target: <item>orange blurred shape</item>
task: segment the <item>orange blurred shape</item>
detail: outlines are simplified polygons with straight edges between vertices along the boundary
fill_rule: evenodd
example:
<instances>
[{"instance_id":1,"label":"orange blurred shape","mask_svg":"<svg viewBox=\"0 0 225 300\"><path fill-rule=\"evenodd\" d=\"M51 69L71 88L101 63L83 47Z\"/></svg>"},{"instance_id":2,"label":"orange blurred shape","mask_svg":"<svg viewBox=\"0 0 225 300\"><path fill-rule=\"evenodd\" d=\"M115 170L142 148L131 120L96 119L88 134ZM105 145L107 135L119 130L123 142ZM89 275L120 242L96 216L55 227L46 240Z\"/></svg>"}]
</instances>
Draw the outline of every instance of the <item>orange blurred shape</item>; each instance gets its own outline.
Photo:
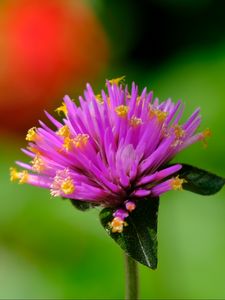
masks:
<instances>
[{"instance_id":1,"label":"orange blurred shape","mask_svg":"<svg viewBox=\"0 0 225 300\"><path fill-rule=\"evenodd\" d=\"M96 79L107 64L109 52L106 36L92 9L83 1L75 0L13 0L4 2L0 7L0 90L1 94L0 101L0 130L4 130L20 132L31 126L42 113L43 108L49 109L58 98L63 96L70 87L77 88L86 81Z\"/></svg>"}]
</instances>

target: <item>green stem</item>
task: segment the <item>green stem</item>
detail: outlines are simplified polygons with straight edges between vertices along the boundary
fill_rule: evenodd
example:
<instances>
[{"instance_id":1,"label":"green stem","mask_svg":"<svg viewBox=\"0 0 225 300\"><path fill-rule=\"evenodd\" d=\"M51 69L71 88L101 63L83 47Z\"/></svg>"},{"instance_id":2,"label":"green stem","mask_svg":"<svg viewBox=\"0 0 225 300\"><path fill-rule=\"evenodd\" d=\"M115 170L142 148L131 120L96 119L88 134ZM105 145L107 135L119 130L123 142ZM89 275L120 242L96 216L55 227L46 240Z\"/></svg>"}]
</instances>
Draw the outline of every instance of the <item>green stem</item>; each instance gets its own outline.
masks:
<instances>
[{"instance_id":1,"label":"green stem","mask_svg":"<svg viewBox=\"0 0 225 300\"><path fill-rule=\"evenodd\" d=\"M137 300L138 298L138 271L137 262L134 260L129 256L125 254L125 270L126 282L125 299L128 300Z\"/></svg>"}]
</instances>

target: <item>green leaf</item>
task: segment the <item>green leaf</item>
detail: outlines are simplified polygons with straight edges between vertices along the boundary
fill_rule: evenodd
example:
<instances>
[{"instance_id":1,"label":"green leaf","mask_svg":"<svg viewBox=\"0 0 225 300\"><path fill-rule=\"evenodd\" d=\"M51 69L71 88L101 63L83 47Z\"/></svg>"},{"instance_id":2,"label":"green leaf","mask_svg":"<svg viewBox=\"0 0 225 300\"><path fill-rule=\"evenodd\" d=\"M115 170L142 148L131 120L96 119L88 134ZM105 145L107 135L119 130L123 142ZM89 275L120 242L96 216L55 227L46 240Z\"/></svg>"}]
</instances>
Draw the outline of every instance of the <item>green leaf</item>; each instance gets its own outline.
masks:
<instances>
[{"instance_id":1,"label":"green leaf","mask_svg":"<svg viewBox=\"0 0 225 300\"><path fill-rule=\"evenodd\" d=\"M113 214L114 210L110 208L103 209L100 213L100 219L103 226L107 232L119 245L124 251L134 259L148 267L154 269L158 268L157 267L157 219L159 203L159 198L150 198L144 199L138 201L136 209L132 212L129 215L125 220L128 225L123 227L123 233L112 233L109 224L113 218Z\"/></svg>"},{"instance_id":2,"label":"green leaf","mask_svg":"<svg viewBox=\"0 0 225 300\"><path fill-rule=\"evenodd\" d=\"M93 207L93 206L90 202L77 200L71 199L70 200L73 206L77 208L78 210L83 211L89 210L89 209Z\"/></svg>"},{"instance_id":3,"label":"green leaf","mask_svg":"<svg viewBox=\"0 0 225 300\"><path fill-rule=\"evenodd\" d=\"M204 195L211 195L216 193L222 188L225 183L225 178L223 178L214 174L190 165L184 164L182 164L182 169L176 174L181 178L185 179L187 182L183 184L183 188L186 190L199 194Z\"/></svg>"}]
</instances>

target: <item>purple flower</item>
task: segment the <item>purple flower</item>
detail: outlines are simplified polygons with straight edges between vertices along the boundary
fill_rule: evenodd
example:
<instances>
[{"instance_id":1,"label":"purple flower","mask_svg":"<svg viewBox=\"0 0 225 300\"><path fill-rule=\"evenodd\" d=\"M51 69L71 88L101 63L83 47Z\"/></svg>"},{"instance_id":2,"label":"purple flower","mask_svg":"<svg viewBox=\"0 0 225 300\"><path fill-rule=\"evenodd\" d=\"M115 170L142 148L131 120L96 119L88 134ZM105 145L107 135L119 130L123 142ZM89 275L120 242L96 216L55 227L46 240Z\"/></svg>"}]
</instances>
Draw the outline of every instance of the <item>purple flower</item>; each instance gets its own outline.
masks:
<instances>
[{"instance_id":1,"label":"purple flower","mask_svg":"<svg viewBox=\"0 0 225 300\"><path fill-rule=\"evenodd\" d=\"M126 224L125 219L135 208L137 202L149 197L157 197L170 190L181 190L184 180L177 177L170 177L183 167L179 164L171 166L165 166L178 152L199 140L204 140L210 133L209 129L199 134L194 133L202 121L197 108L185 123L180 123L184 108L182 101L174 103L169 99L160 103L157 98L153 99L153 92L148 93L146 87L139 95L137 86L133 83L130 91L119 82L122 78L106 81L107 93L103 89L100 95L95 95L90 85L88 83L83 97L79 97L80 107L67 96L64 97L64 101L61 107L57 108L58 112L66 115L61 123L47 113L45 113L54 126L54 130L40 121L40 128L30 128L25 139L29 142L27 149L22 151L31 158L30 164L20 162L16 163L26 170L18 172L11 167L11 180L18 179L20 183L25 183L49 189L52 196L59 196L74 200L87 201L95 205L115 208L114 218L111 224L112 232L121 232Z\"/></svg>"}]
</instances>

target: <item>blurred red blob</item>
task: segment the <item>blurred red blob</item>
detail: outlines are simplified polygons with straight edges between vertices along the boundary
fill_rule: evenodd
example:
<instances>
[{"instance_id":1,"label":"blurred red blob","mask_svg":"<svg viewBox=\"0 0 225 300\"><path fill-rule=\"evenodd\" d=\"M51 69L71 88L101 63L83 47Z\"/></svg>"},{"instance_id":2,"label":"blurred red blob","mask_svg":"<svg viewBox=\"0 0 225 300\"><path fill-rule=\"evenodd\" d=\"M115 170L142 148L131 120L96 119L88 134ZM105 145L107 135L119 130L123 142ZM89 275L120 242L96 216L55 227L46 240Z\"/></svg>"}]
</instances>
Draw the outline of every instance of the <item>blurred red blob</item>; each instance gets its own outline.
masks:
<instances>
[{"instance_id":1,"label":"blurred red blob","mask_svg":"<svg viewBox=\"0 0 225 300\"><path fill-rule=\"evenodd\" d=\"M108 46L106 36L92 9L84 1L56 0L13 0L4 2L0 7L0 103L0 130L22 132L34 123L42 114L43 108L48 109L72 87L76 89L87 81L96 79L108 62Z\"/></svg>"}]
</instances>

